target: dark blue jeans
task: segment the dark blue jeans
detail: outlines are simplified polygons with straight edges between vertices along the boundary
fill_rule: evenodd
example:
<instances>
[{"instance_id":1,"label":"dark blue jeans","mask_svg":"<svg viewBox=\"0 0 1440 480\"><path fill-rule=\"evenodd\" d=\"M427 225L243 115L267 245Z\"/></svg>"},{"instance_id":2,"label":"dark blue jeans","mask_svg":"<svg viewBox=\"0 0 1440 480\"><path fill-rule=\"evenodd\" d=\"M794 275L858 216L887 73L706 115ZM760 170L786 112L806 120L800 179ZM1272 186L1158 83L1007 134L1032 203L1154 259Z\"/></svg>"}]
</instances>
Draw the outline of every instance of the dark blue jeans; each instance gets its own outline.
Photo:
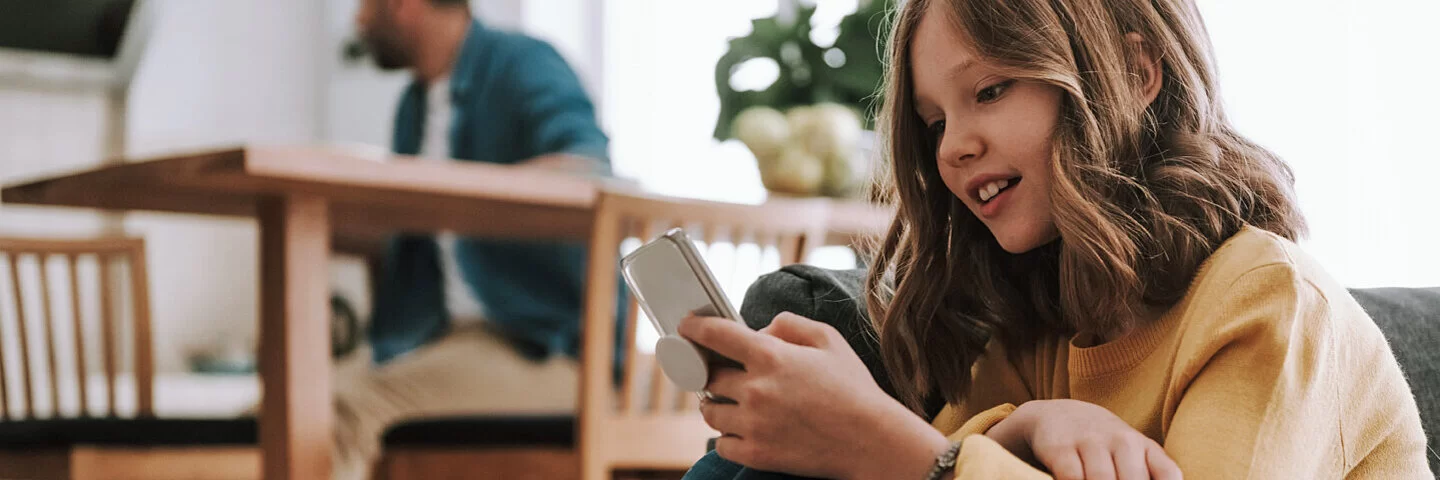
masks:
<instances>
[{"instance_id":1,"label":"dark blue jeans","mask_svg":"<svg viewBox=\"0 0 1440 480\"><path fill-rule=\"evenodd\" d=\"M756 471L731 462L719 457L714 451L710 451L685 474L682 480L810 480L805 478L791 475Z\"/></svg>"}]
</instances>

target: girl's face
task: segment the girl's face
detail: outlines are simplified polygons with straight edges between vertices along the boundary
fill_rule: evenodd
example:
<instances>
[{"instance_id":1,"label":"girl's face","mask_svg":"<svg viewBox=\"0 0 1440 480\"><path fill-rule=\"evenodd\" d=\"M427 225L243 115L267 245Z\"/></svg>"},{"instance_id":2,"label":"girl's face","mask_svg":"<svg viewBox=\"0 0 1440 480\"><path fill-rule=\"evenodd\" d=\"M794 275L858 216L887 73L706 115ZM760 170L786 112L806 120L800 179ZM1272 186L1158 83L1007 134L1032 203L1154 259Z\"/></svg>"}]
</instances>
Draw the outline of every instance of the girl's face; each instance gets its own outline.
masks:
<instances>
[{"instance_id":1,"label":"girl's face","mask_svg":"<svg viewBox=\"0 0 1440 480\"><path fill-rule=\"evenodd\" d=\"M980 58L971 44L958 32L944 12L932 7L924 14L914 33L909 52L914 107L935 140L937 168L946 186L987 226L1003 249L1011 253L1022 253L1056 240L1058 233L1052 214L1050 189L1053 134L1059 117L1062 91L1056 86L1004 77Z\"/></svg>"}]
</instances>

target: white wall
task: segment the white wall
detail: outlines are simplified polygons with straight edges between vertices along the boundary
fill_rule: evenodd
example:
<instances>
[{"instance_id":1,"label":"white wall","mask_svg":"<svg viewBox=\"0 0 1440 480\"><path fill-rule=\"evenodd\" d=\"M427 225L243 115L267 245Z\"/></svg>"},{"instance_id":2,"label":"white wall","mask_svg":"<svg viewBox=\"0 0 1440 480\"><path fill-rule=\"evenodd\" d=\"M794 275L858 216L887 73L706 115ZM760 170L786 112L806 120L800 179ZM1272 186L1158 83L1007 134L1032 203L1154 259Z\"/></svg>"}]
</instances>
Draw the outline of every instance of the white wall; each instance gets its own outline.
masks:
<instances>
[{"instance_id":1,"label":"white wall","mask_svg":"<svg viewBox=\"0 0 1440 480\"><path fill-rule=\"evenodd\" d=\"M1440 173L1440 157L1433 140L1440 129L1440 94L1434 87L1440 68L1436 52L1440 50L1440 31L1433 24L1440 11L1440 3L1403 0L1213 0L1200 3L1216 52L1223 91L1230 115L1242 132L1281 155L1295 170L1301 206L1311 224L1311 236L1302 245L1340 281L1351 286L1440 286L1440 249L1434 248L1439 232L1440 191L1433 186Z\"/></svg>"},{"instance_id":2,"label":"white wall","mask_svg":"<svg viewBox=\"0 0 1440 480\"><path fill-rule=\"evenodd\" d=\"M340 53L345 41L353 36L355 12L358 6L358 0L325 0L322 64L325 68L325 102L322 118L325 128L323 139L338 143L361 143L389 147L392 119L400 91L408 80L408 75L402 72L383 72L373 67L369 60L354 65L343 62Z\"/></svg>"},{"instance_id":3,"label":"white wall","mask_svg":"<svg viewBox=\"0 0 1440 480\"><path fill-rule=\"evenodd\" d=\"M102 155L102 136L107 98L103 92L72 89L40 88L32 85L21 87L0 87L0 183L7 184L18 180L37 177L55 172L81 169L98 161ZM37 235L92 235L101 227L100 216L92 214L65 210L27 208L0 204L0 233L8 235L30 234Z\"/></svg>"},{"instance_id":4,"label":"white wall","mask_svg":"<svg viewBox=\"0 0 1440 480\"><path fill-rule=\"evenodd\" d=\"M598 108L603 109L605 78L605 68L604 22L599 21L603 16L603 0L540 0L524 2L521 14L519 29L531 35L548 41L561 53L576 72Z\"/></svg>"},{"instance_id":5,"label":"white wall","mask_svg":"<svg viewBox=\"0 0 1440 480\"><path fill-rule=\"evenodd\" d=\"M134 154L193 147L209 147L219 144L248 142L287 143L312 141L319 136L319 115L325 89L321 79L323 52L318 42L323 10L321 3L284 0L226 0L201 2L166 0L152 43L131 90L130 121L130 149Z\"/></svg>"}]
</instances>

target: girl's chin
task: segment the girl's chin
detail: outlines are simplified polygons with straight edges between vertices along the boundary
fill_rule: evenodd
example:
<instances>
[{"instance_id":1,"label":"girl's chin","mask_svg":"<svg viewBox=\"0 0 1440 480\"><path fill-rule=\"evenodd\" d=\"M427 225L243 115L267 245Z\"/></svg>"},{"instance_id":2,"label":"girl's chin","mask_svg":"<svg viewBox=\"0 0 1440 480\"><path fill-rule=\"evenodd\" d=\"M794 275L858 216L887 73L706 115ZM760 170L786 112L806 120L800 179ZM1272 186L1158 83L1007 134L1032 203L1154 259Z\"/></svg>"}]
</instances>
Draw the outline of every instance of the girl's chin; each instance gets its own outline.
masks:
<instances>
[{"instance_id":1,"label":"girl's chin","mask_svg":"<svg viewBox=\"0 0 1440 480\"><path fill-rule=\"evenodd\" d=\"M1043 225L1029 226L1008 226L1002 225L997 228L991 228L991 232L1002 249L1011 254L1022 254L1051 243L1058 238L1058 233L1052 224L1047 222ZM1030 227L1028 228L1014 228L1016 227Z\"/></svg>"}]
</instances>

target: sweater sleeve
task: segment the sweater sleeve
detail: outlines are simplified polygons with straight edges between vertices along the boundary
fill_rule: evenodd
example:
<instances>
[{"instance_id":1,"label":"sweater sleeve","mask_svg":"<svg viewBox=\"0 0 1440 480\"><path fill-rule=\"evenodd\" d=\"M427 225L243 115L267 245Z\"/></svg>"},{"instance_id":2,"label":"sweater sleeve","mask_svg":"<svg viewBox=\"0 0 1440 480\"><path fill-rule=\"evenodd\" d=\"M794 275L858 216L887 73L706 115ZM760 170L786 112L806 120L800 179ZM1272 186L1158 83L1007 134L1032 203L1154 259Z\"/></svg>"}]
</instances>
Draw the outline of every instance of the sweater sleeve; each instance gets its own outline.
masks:
<instances>
[{"instance_id":1,"label":"sweater sleeve","mask_svg":"<svg viewBox=\"0 0 1440 480\"><path fill-rule=\"evenodd\" d=\"M1341 368L1337 359L1339 350L1328 303L1318 288L1300 276L1290 264L1275 264L1256 268L1237 278L1213 308L1214 313L1190 330L1205 333L1181 342L1177 379L1184 391L1163 442L1166 451L1189 479L1306 478L1337 478L1344 475L1345 463L1343 417L1339 385L1352 370Z\"/></svg>"},{"instance_id":2,"label":"sweater sleeve","mask_svg":"<svg viewBox=\"0 0 1440 480\"><path fill-rule=\"evenodd\" d=\"M1238 277L1213 304L1202 306L1208 311L1181 341L1176 365L1181 397L1164 437L1164 448L1188 479L1307 478L1337 478L1344 475L1342 412L1338 399L1336 345L1327 302L1319 290L1299 276L1290 264L1273 264L1257 268ZM983 441L976 441L984 417L994 417L999 412L976 415L957 463L956 478L1027 478L1029 466L1004 450L996 451Z\"/></svg>"},{"instance_id":3,"label":"sweater sleeve","mask_svg":"<svg viewBox=\"0 0 1440 480\"><path fill-rule=\"evenodd\" d=\"M951 441L962 441L961 449L956 459L954 480L1005 479L1047 479L1051 477L1022 460L988 437L983 434L1008 416L1017 408L1011 404L1004 404L982 412L966 420L958 430L948 436ZM937 418L937 422L954 413L954 409L948 409Z\"/></svg>"},{"instance_id":4,"label":"sweater sleeve","mask_svg":"<svg viewBox=\"0 0 1440 480\"><path fill-rule=\"evenodd\" d=\"M954 476L955 480L1032 480L1051 479L1052 477L1022 460L991 439L983 435L975 434L964 437L957 459Z\"/></svg>"},{"instance_id":5,"label":"sweater sleeve","mask_svg":"<svg viewBox=\"0 0 1440 480\"><path fill-rule=\"evenodd\" d=\"M953 441L958 441L971 435L984 435L988 430L1008 417L1017 407L1008 403L987 410L968 419L954 432L947 436Z\"/></svg>"},{"instance_id":6,"label":"sweater sleeve","mask_svg":"<svg viewBox=\"0 0 1440 480\"><path fill-rule=\"evenodd\" d=\"M1032 393L1034 388L1012 361L1007 351L999 341L992 341L987 345L985 354L979 357L972 369L972 386L963 402L946 406L932 421L932 426L953 440L957 440L971 434L984 434L989 428L1005 418L1016 406L1035 399ZM1054 370L1047 365L1043 369Z\"/></svg>"}]
</instances>

